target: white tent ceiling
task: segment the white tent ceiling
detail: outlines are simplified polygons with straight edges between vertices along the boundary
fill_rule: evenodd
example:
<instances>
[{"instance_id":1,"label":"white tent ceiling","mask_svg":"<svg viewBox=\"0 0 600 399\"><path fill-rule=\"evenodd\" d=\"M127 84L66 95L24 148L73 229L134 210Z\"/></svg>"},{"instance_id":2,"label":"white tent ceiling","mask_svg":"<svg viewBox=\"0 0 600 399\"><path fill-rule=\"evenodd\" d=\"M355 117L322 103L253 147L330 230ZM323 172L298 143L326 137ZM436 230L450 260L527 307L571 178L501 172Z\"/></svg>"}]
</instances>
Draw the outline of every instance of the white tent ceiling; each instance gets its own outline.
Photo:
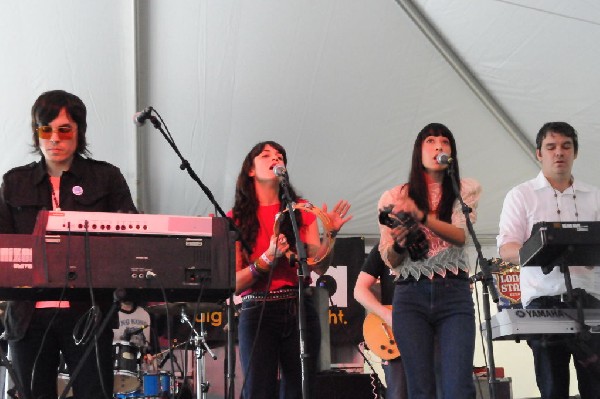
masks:
<instances>
[{"instance_id":1,"label":"white tent ceiling","mask_svg":"<svg viewBox=\"0 0 600 399\"><path fill-rule=\"evenodd\" d=\"M144 212L195 215L212 213L212 207L195 183L179 169L179 161L158 132L148 125L137 132L129 120L136 109L151 105L161 113L182 153L225 210L231 207L235 180L243 157L254 143L267 139L277 140L288 149L291 180L305 197L319 204L345 197L353 203L354 220L344 230L345 235L377 235L375 203L383 190L406 180L413 140L420 128L432 121L445 123L457 136L462 175L478 178L484 189L476 230L484 239L494 237L503 197L508 189L538 171L530 149L537 130L547 120L567 120L579 130L582 149L574 170L577 177L600 185L593 165L600 146L598 118L600 79L595 69L600 61L600 6L594 1L348 1L288 2L272 1L234 1L116 2L74 1L46 2L28 1L3 1L0 44L3 56L0 107L1 144L10 151L0 160L0 172L23 162L29 145L28 111L36 96L44 90L60 87L80 95L90 108L90 141L94 157L112 162L123 168ZM436 30L442 43L433 43ZM499 107L490 109L487 98ZM414 13L424 16L421 25ZM521 132L527 143L518 142Z\"/></svg>"}]
</instances>

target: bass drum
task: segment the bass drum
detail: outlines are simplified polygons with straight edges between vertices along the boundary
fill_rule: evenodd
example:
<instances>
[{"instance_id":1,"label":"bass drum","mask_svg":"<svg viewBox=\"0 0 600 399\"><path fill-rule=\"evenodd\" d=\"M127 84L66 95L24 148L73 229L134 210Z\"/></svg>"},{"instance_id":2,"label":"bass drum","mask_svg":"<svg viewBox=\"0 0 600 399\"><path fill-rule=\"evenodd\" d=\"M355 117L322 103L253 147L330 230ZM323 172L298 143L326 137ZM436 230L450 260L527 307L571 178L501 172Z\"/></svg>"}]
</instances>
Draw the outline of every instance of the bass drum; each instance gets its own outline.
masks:
<instances>
[{"instance_id":1,"label":"bass drum","mask_svg":"<svg viewBox=\"0 0 600 399\"><path fill-rule=\"evenodd\" d=\"M114 380L113 393L118 393L123 394L135 392L142 385L139 377L140 361L140 351L138 347L130 342L121 341L113 344Z\"/></svg>"},{"instance_id":2,"label":"bass drum","mask_svg":"<svg viewBox=\"0 0 600 399\"><path fill-rule=\"evenodd\" d=\"M163 371L158 372L149 372L143 373L142 379L143 383L141 387L134 392L126 393L116 393L113 398L120 399L132 399L141 398L145 399L156 398L173 398L176 393L174 380L171 373Z\"/></svg>"}]
</instances>

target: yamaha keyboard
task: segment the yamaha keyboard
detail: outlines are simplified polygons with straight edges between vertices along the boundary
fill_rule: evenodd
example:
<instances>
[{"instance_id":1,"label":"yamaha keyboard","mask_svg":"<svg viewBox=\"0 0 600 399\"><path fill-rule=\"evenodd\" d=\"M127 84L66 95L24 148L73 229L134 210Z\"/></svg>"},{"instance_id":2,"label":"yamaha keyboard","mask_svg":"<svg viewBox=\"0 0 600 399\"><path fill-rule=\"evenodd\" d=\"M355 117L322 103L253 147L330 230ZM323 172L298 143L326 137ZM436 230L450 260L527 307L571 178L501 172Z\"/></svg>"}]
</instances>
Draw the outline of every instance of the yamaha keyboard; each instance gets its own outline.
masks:
<instances>
[{"instance_id":1,"label":"yamaha keyboard","mask_svg":"<svg viewBox=\"0 0 600 399\"><path fill-rule=\"evenodd\" d=\"M591 266L600 265L600 220L590 222L539 222L534 225L529 239L525 242L520 250L520 258L521 266L555 266L560 261L564 261L569 266Z\"/></svg>"},{"instance_id":2,"label":"yamaha keyboard","mask_svg":"<svg viewBox=\"0 0 600 399\"><path fill-rule=\"evenodd\" d=\"M493 340L518 340L531 338L533 336L567 334L574 334L580 332L579 324L576 322L577 314L576 309L505 309L491 317L492 337ZM590 333L600 333L600 309L584 309L585 324L591 327ZM485 323L482 327L482 331L485 331Z\"/></svg>"},{"instance_id":3,"label":"yamaha keyboard","mask_svg":"<svg viewBox=\"0 0 600 399\"><path fill-rule=\"evenodd\" d=\"M41 211L33 235L0 235L0 300L20 299L33 300L58 299L66 286L66 299L89 298L89 287L93 287L96 296L112 296L113 291L118 288L134 291L145 301L164 301L161 286L165 291L168 301L195 301L214 302L227 298L235 286L235 261L233 237L226 218L217 218L135 214Z\"/></svg>"}]
</instances>

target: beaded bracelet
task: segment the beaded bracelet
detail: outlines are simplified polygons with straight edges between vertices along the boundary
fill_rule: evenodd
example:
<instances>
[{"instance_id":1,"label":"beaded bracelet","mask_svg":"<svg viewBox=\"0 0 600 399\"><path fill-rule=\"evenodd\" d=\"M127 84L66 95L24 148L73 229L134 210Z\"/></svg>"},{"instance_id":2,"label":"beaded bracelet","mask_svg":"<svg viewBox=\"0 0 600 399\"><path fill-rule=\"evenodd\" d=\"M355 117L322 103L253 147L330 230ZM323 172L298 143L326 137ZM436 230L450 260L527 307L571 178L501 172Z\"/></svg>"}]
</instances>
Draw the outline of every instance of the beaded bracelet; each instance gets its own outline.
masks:
<instances>
[{"instance_id":1,"label":"beaded bracelet","mask_svg":"<svg viewBox=\"0 0 600 399\"><path fill-rule=\"evenodd\" d=\"M262 273L268 273L271 267L271 263L269 262L265 262L265 261L262 257L257 258L254 263L257 270Z\"/></svg>"},{"instance_id":2,"label":"beaded bracelet","mask_svg":"<svg viewBox=\"0 0 600 399\"><path fill-rule=\"evenodd\" d=\"M257 278L261 278L262 277L262 273L258 271L255 263L251 263L248 267L253 277Z\"/></svg>"}]
</instances>

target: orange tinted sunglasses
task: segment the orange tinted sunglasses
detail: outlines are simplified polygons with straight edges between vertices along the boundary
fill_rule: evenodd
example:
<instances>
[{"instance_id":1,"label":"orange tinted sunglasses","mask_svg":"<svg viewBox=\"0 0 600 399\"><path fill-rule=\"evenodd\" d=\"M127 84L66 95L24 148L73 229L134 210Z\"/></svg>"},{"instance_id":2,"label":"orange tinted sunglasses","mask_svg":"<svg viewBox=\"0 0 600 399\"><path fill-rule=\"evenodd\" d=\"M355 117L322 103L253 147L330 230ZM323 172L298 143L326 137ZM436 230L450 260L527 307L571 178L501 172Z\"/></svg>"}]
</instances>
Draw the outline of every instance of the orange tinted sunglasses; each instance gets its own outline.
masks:
<instances>
[{"instance_id":1,"label":"orange tinted sunglasses","mask_svg":"<svg viewBox=\"0 0 600 399\"><path fill-rule=\"evenodd\" d=\"M74 133L72 127L68 125L62 126L57 127L59 128L54 129L50 126L46 125L47 126L39 126L37 129L39 139L50 139L54 131L56 132L61 140L67 140L72 138Z\"/></svg>"}]
</instances>

